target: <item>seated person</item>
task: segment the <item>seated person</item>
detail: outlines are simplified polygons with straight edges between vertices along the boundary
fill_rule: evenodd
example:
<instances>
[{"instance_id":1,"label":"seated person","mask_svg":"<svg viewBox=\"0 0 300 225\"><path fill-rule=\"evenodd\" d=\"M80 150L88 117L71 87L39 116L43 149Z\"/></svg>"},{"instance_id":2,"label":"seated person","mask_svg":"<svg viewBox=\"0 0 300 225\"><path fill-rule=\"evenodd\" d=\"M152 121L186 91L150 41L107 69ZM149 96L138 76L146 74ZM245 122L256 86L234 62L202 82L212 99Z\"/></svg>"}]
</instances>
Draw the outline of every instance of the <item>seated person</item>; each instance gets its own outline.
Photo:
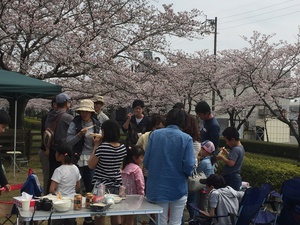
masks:
<instances>
[{"instance_id":1,"label":"seated person","mask_svg":"<svg viewBox=\"0 0 300 225\"><path fill-rule=\"evenodd\" d=\"M206 189L209 194L209 201L208 212L200 210L200 213L210 217L219 216L224 216L226 217L213 218L213 225L232 225L231 219L228 215L229 213L234 215L238 215L239 203L243 196L244 192L240 191L236 191L231 187L226 185L224 178L219 174L212 174L206 179L201 179L199 183L206 184Z\"/></svg>"}]
</instances>

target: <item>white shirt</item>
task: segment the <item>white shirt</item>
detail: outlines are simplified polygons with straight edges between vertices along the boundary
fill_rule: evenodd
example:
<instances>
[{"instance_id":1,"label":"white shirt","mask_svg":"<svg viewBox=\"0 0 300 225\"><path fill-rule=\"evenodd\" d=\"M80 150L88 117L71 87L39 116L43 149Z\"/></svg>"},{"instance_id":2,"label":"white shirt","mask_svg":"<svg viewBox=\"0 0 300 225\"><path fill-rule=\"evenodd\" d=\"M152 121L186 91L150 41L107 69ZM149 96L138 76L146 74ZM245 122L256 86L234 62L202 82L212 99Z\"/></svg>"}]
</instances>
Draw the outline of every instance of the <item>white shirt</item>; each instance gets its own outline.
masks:
<instances>
[{"instance_id":1,"label":"white shirt","mask_svg":"<svg viewBox=\"0 0 300 225\"><path fill-rule=\"evenodd\" d=\"M76 182L80 180L81 176L79 170L77 166L72 164L73 165L62 165L57 168L54 172L51 179L52 180L58 183L58 190L64 198L66 196L70 197L73 197L75 193Z\"/></svg>"},{"instance_id":2,"label":"white shirt","mask_svg":"<svg viewBox=\"0 0 300 225\"><path fill-rule=\"evenodd\" d=\"M109 120L109 117L102 111L101 110L99 114L97 114L97 119L100 121L101 125L107 120Z\"/></svg>"}]
</instances>

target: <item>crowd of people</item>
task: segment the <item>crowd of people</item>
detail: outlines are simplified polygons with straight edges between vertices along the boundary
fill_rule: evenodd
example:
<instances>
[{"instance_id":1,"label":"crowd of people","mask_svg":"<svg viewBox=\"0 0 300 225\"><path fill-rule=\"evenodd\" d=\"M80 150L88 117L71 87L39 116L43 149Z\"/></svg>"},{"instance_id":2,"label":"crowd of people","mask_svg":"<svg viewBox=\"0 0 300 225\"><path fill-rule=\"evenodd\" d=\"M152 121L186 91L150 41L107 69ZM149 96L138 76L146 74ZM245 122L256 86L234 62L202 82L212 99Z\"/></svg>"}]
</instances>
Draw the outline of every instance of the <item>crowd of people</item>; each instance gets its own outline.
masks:
<instances>
[{"instance_id":1,"label":"crowd of people","mask_svg":"<svg viewBox=\"0 0 300 225\"><path fill-rule=\"evenodd\" d=\"M110 119L102 110L105 103L103 96L96 95L91 99L80 100L75 112L78 114L74 117L67 112L71 106L71 97L65 93L60 93L51 102L52 108L42 120L42 134L48 129L54 129L54 136L49 148L42 143L39 154L44 178L44 195L50 193L55 194L59 192L64 196L72 196L77 192L92 192L94 185L104 184L108 192L114 194L119 194L119 188L125 185L127 194L136 194L145 195L148 201L160 205L163 209L160 221L162 225L169 224L176 225L183 224L188 219L184 217L184 208L188 208L189 220L200 213L210 216L220 215L224 210L218 209L218 205L225 202L215 197L221 193L228 193L234 196L234 201L229 202L235 210L241 195L239 191L242 183L240 173L244 155L244 149L240 141L237 129L233 127L228 127L222 132L228 149L219 147L220 127L217 120L212 113L209 105L204 101L199 102L195 108L196 116L186 113L183 103L176 103L172 109L164 116L156 114L149 117L144 114L144 102L139 99L132 102L132 112L128 113L125 121L121 126L115 121ZM188 192L187 178L193 174L195 170L206 174L207 180L201 182L206 184L206 188L200 192ZM134 225L134 216L123 217L111 216L111 225ZM0 134L5 131L5 127L10 123L10 118L4 111L0 111ZM101 225L105 223L104 217L99 216L94 220L90 217L85 218L84 225L92 224ZM10 191L10 187L1 169L0 174L0 184ZM225 164L222 174L214 174L219 161ZM201 210L197 212L191 208L189 204L198 204ZM120 141L120 134L121 130L127 135L124 142ZM68 220L59 224L74 224L75 220ZM203 122L200 128L197 117ZM220 224L230 224L228 221Z\"/></svg>"}]
</instances>

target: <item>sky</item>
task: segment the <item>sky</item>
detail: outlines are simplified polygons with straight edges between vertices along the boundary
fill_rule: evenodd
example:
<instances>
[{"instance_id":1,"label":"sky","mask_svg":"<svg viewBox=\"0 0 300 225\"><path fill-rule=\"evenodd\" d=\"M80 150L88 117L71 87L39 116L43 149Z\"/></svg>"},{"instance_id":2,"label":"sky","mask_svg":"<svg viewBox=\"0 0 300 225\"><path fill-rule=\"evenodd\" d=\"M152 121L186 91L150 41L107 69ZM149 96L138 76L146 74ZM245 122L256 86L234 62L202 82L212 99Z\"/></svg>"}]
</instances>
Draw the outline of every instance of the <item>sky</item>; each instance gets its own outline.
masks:
<instances>
[{"instance_id":1,"label":"sky","mask_svg":"<svg viewBox=\"0 0 300 225\"><path fill-rule=\"evenodd\" d=\"M150 0L151 3L161 9L161 4L173 4L173 9L176 11L189 11L194 8L195 8L201 11L210 19L214 20L217 16L217 51L227 49L240 49L244 47L248 47L247 43L240 36L252 37L254 30L267 35L275 33L277 35L270 40L275 43L282 39L292 44L298 41L300 29L300 0L213 0L209 0L205 1L201 0ZM213 53L214 45L214 34L212 34L204 37L203 39L190 41L176 38L171 38L170 40L172 48L177 49L182 49L187 52L191 53L199 50L208 49Z\"/></svg>"}]
</instances>

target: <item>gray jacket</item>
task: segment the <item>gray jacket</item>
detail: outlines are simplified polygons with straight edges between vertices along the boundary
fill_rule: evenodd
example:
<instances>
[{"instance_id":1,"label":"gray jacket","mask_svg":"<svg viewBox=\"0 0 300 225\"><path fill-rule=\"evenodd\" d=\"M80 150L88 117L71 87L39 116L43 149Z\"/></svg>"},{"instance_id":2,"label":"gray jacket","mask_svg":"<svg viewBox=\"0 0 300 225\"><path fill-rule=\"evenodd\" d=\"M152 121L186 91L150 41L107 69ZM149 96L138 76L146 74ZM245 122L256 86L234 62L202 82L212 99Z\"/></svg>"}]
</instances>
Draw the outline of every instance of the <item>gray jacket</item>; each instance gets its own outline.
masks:
<instances>
[{"instance_id":1,"label":"gray jacket","mask_svg":"<svg viewBox=\"0 0 300 225\"><path fill-rule=\"evenodd\" d=\"M66 141L67 131L70 124L73 119L73 116L69 114L64 110L60 109L56 110L54 110L49 112L47 116L47 118L45 122L45 128L47 128L51 127L53 123L55 123L56 120L61 113L63 113L57 124L54 137L54 143L58 144L56 143L64 142Z\"/></svg>"},{"instance_id":2,"label":"gray jacket","mask_svg":"<svg viewBox=\"0 0 300 225\"><path fill-rule=\"evenodd\" d=\"M209 193L209 208L216 208L216 215L219 216L225 216L229 213L235 215L239 214L238 213L239 207L239 203L244 194L244 192L235 190L229 186L224 187L226 188L214 189ZM221 217L213 220L213 224L218 225L232 225L230 217Z\"/></svg>"}]
</instances>

